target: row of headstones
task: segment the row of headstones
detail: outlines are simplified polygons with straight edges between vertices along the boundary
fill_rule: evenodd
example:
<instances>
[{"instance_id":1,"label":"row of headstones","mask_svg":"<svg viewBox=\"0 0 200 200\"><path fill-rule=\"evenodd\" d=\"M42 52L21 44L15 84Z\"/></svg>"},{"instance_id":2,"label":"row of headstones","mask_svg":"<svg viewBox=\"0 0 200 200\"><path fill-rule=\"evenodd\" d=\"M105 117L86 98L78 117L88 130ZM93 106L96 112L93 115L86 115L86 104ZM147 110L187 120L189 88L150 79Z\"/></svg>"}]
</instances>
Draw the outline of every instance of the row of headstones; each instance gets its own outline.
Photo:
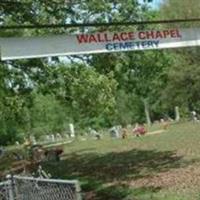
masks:
<instances>
[{"instance_id":1,"label":"row of headstones","mask_svg":"<svg viewBox=\"0 0 200 200\"><path fill-rule=\"evenodd\" d=\"M113 127L109 130L110 134L111 137L114 138L121 138L122 134L122 127L120 126L115 126ZM170 118L166 121L174 121L179 122L180 120L180 115L179 108L177 105L175 108L175 120L174 120ZM191 118L194 122L198 122L200 121L198 117L198 115L196 111L192 111L191 114ZM164 118L163 120L162 118L159 123L161 123L161 124L165 122ZM130 124L129 126L131 126ZM130 127L129 128L130 130Z\"/></svg>"},{"instance_id":2,"label":"row of headstones","mask_svg":"<svg viewBox=\"0 0 200 200\"><path fill-rule=\"evenodd\" d=\"M45 143L57 142L62 141L63 141L63 139L75 138L75 133L74 126L73 124L69 124L69 135L67 134L61 135L63 134L58 133L54 134L50 134L46 135L43 137L38 141L36 139L34 135L31 135L28 140L30 141L32 145L35 145L41 142L41 141ZM19 142L17 141L14 143L17 145L19 145ZM25 141L28 139L24 138L24 142Z\"/></svg>"},{"instance_id":3,"label":"row of headstones","mask_svg":"<svg viewBox=\"0 0 200 200\"><path fill-rule=\"evenodd\" d=\"M69 135L67 134L61 135L60 133L45 135L45 138L43 138L44 143L55 142L63 141L63 139L75 138L75 129L73 124L69 124L69 129L70 133ZM121 138L122 134L122 126L120 125L116 126L113 126L113 127L109 129L109 133L111 138ZM89 136L95 139L100 139L102 138L102 134L101 134L94 129L90 128L89 127L88 134ZM37 144L36 138L33 136L31 136L30 139L32 144ZM129 129L133 126L129 125Z\"/></svg>"},{"instance_id":4,"label":"row of headstones","mask_svg":"<svg viewBox=\"0 0 200 200\"><path fill-rule=\"evenodd\" d=\"M69 136L68 134L62 135L59 133L46 135L44 139L43 137L43 141L48 143L49 142L58 142L64 140L62 139L75 138L75 131L74 124L70 123L69 126ZM122 128L119 124L119 126L115 126L110 129L109 130L109 131L111 138L120 138L122 134ZM101 134L99 133L94 129L89 128L89 135L93 137L94 138L99 139L101 138ZM175 107L175 121L180 121L180 118L179 107ZM193 122L194 121L199 121L197 117L197 115L196 111L192 111L191 113ZM33 144L37 144L36 138L33 136L31 136L30 139L32 143ZM15 143L18 144L18 142ZM161 122L163 121L162 119Z\"/></svg>"},{"instance_id":5,"label":"row of headstones","mask_svg":"<svg viewBox=\"0 0 200 200\"><path fill-rule=\"evenodd\" d=\"M75 138L75 131L74 126L71 122L69 125L69 135L67 134L62 135L59 133L54 134L46 135L44 140L46 141L44 142L58 142L64 140L62 139Z\"/></svg>"}]
</instances>

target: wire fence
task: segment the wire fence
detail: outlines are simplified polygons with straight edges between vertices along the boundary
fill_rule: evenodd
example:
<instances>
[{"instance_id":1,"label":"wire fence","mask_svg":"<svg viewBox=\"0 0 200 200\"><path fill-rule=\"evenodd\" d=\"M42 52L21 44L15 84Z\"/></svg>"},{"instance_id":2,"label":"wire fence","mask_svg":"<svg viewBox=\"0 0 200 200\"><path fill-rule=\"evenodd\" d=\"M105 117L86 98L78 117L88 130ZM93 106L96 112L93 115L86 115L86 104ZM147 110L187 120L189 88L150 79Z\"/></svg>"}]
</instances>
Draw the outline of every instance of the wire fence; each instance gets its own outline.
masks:
<instances>
[{"instance_id":1,"label":"wire fence","mask_svg":"<svg viewBox=\"0 0 200 200\"><path fill-rule=\"evenodd\" d=\"M8 181L2 182L0 184L0 200L9 200L10 198L9 199L11 188L11 182L9 179Z\"/></svg>"},{"instance_id":2,"label":"wire fence","mask_svg":"<svg viewBox=\"0 0 200 200\"><path fill-rule=\"evenodd\" d=\"M11 176L8 181L0 183L0 200L81 200L81 198L79 182L75 180L70 181L54 179L50 179L36 178L31 177Z\"/></svg>"}]
</instances>

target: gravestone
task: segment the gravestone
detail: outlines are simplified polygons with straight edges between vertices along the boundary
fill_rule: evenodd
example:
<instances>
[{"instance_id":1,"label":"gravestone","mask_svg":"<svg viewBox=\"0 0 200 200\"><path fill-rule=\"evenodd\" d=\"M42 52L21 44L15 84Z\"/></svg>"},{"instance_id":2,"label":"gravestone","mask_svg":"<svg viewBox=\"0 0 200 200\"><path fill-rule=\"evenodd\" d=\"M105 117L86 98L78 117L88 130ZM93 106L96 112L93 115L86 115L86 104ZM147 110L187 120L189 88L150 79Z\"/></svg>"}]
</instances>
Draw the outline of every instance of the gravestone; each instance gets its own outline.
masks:
<instances>
[{"instance_id":1,"label":"gravestone","mask_svg":"<svg viewBox=\"0 0 200 200\"><path fill-rule=\"evenodd\" d=\"M50 135L51 141L51 142L55 142L55 138L54 134L52 134Z\"/></svg>"},{"instance_id":2,"label":"gravestone","mask_svg":"<svg viewBox=\"0 0 200 200\"><path fill-rule=\"evenodd\" d=\"M57 133L56 136L56 140L58 141L62 140L62 137L60 133Z\"/></svg>"},{"instance_id":3,"label":"gravestone","mask_svg":"<svg viewBox=\"0 0 200 200\"><path fill-rule=\"evenodd\" d=\"M191 112L192 116L192 120L195 122L199 121L198 120L196 111L193 111Z\"/></svg>"},{"instance_id":4,"label":"gravestone","mask_svg":"<svg viewBox=\"0 0 200 200\"><path fill-rule=\"evenodd\" d=\"M70 137L74 137L73 138L75 137L75 133L74 126L71 122L69 125L70 135Z\"/></svg>"},{"instance_id":5,"label":"gravestone","mask_svg":"<svg viewBox=\"0 0 200 200\"><path fill-rule=\"evenodd\" d=\"M30 140L32 144L32 145L36 145L37 143L36 139L34 135L32 135L30 136Z\"/></svg>"},{"instance_id":6,"label":"gravestone","mask_svg":"<svg viewBox=\"0 0 200 200\"><path fill-rule=\"evenodd\" d=\"M110 136L113 138L119 138L119 134L120 136L118 127L115 126L111 128L109 132L110 132Z\"/></svg>"},{"instance_id":7,"label":"gravestone","mask_svg":"<svg viewBox=\"0 0 200 200\"><path fill-rule=\"evenodd\" d=\"M51 139L50 135L46 135L45 140L46 142L50 142L51 140Z\"/></svg>"},{"instance_id":8,"label":"gravestone","mask_svg":"<svg viewBox=\"0 0 200 200\"><path fill-rule=\"evenodd\" d=\"M89 128L89 133L91 136L95 136L97 133L97 131L95 129Z\"/></svg>"},{"instance_id":9,"label":"gravestone","mask_svg":"<svg viewBox=\"0 0 200 200\"><path fill-rule=\"evenodd\" d=\"M94 138L98 140L101 139L101 135L94 129L91 129L90 127L89 132L90 130L90 135L94 137L96 137Z\"/></svg>"}]
</instances>

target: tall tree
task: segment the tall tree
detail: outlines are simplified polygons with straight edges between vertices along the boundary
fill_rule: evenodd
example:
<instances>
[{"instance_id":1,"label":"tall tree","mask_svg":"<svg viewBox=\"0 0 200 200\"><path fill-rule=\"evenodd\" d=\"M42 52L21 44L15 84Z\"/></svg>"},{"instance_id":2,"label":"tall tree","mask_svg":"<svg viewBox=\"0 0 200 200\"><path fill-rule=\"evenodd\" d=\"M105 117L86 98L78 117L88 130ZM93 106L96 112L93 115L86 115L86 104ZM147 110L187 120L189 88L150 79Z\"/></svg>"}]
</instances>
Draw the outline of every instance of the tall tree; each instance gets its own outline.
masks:
<instances>
[{"instance_id":1,"label":"tall tree","mask_svg":"<svg viewBox=\"0 0 200 200\"><path fill-rule=\"evenodd\" d=\"M78 64L75 64L68 67L65 65L58 65L54 70L54 78L48 87L48 91L50 87L62 102L69 108L71 117L73 121L79 124L83 127L86 126L90 126L111 125L115 106L115 94L117 83L113 78L111 74L107 76L97 73L95 69L91 67Z\"/></svg>"},{"instance_id":2,"label":"tall tree","mask_svg":"<svg viewBox=\"0 0 200 200\"><path fill-rule=\"evenodd\" d=\"M200 51L200 47L189 47L181 49L171 50L174 53L176 60L170 68L168 75L168 80L166 90L163 90L163 96L167 104L165 105L172 105L176 106L178 105L182 107L182 110L188 111L194 109L199 110L198 90L200 89L198 82L199 76L198 67L200 63L200 59L199 55ZM185 0L181 1L175 0L168 0L164 1L160 11L160 17L164 19L184 19L199 18L199 13L200 5L198 0ZM183 23L166 25L171 27L174 26L182 28L200 28L200 22L187 22Z\"/></svg>"}]
</instances>

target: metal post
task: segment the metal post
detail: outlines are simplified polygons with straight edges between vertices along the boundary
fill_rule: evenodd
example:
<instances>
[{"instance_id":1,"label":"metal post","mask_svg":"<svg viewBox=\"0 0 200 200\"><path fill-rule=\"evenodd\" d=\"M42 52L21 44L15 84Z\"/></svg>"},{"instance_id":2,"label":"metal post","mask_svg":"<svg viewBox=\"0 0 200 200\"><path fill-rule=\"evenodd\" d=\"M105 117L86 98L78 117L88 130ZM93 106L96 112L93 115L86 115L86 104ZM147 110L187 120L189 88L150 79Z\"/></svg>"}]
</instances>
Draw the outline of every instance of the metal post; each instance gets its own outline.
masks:
<instances>
[{"instance_id":1,"label":"metal post","mask_svg":"<svg viewBox=\"0 0 200 200\"><path fill-rule=\"evenodd\" d=\"M77 182L75 185L76 195L76 199L78 200L82 200L81 193L81 188L78 181Z\"/></svg>"},{"instance_id":2,"label":"metal post","mask_svg":"<svg viewBox=\"0 0 200 200\"><path fill-rule=\"evenodd\" d=\"M8 179L8 192L9 200L15 200L14 195L14 183L13 176L12 175L8 175L6 178Z\"/></svg>"}]
</instances>

